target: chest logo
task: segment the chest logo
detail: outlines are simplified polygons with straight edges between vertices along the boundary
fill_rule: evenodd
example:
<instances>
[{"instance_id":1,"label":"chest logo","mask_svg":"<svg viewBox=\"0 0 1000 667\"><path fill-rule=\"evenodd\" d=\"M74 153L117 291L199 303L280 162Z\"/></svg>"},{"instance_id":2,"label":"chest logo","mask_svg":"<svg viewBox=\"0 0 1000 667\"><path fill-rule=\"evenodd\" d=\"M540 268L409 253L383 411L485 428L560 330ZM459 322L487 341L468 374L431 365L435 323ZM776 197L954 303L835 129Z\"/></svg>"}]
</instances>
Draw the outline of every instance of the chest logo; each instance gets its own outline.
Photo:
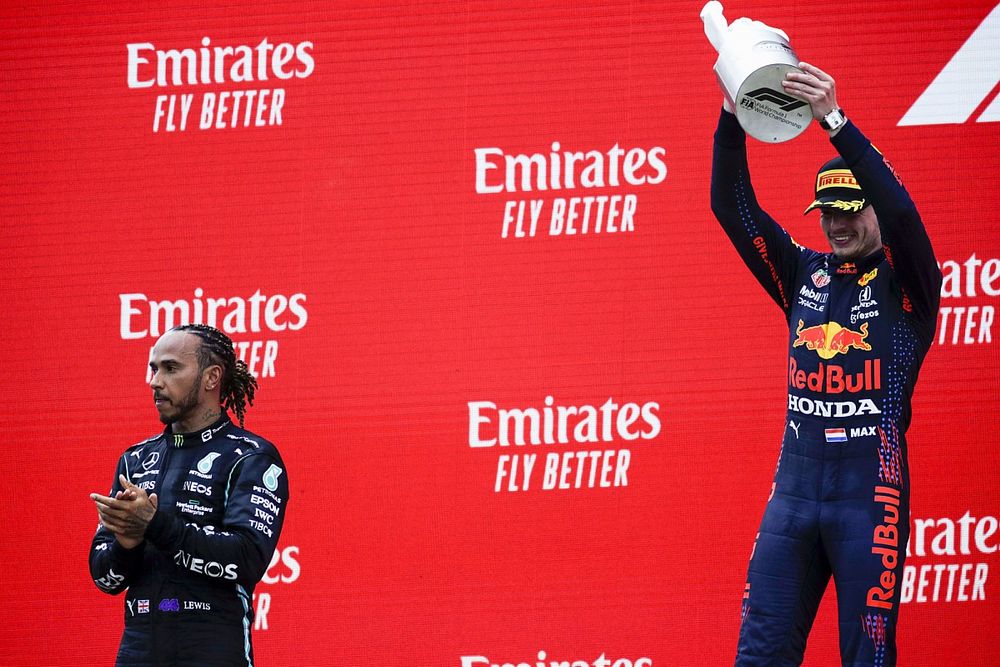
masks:
<instances>
[{"instance_id":1,"label":"chest logo","mask_svg":"<svg viewBox=\"0 0 1000 667\"><path fill-rule=\"evenodd\" d=\"M826 269L821 268L812 274L811 278L815 286L820 289L830 283L831 279Z\"/></svg>"},{"instance_id":2,"label":"chest logo","mask_svg":"<svg viewBox=\"0 0 1000 667\"><path fill-rule=\"evenodd\" d=\"M878 271L877 267L869 272L865 273L858 281L858 284L863 287L867 286L869 282L877 276Z\"/></svg>"},{"instance_id":3,"label":"chest logo","mask_svg":"<svg viewBox=\"0 0 1000 667\"><path fill-rule=\"evenodd\" d=\"M209 473L213 464L214 460L221 455L218 453L209 453L198 462L197 466L197 470L203 474Z\"/></svg>"},{"instance_id":4,"label":"chest logo","mask_svg":"<svg viewBox=\"0 0 1000 667\"><path fill-rule=\"evenodd\" d=\"M144 470L149 470L158 463L159 459L159 452L154 451L143 461L141 465Z\"/></svg>"},{"instance_id":5,"label":"chest logo","mask_svg":"<svg viewBox=\"0 0 1000 667\"><path fill-rule=\"evenodd\" d=\"M837 321L803 328L804 322L800 318L796 332L796 337L793 343L793 347L799 347L804 345L806 349L815 351L820 358L828 360L841 353L846 354L851 348L867 351L873 349L865 340L868 335L868 323L861 324L859 332L843 327Z\"/></svg>"}]
</instances>

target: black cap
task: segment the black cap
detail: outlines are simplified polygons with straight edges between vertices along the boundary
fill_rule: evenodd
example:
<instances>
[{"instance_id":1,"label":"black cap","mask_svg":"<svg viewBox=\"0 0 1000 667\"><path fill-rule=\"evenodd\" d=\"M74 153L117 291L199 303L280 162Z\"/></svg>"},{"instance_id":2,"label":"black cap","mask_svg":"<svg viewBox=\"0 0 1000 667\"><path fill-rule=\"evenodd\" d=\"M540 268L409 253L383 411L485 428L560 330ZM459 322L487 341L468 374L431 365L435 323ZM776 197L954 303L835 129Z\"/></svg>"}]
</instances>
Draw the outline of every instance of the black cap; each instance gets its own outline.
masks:
<instances>
[{"instance_id":1,"label":"black cap","mask_svg":"<svg viewBox=\"0 0 1000 667\"><path fill-rule=\"evenodd\" d=\"M843 158L838 156L822 165L817 174L815 188L815 199L803 213L807 213L815 208L833 209L856 213L870 204Z\"/></svg>"}]
</instances>

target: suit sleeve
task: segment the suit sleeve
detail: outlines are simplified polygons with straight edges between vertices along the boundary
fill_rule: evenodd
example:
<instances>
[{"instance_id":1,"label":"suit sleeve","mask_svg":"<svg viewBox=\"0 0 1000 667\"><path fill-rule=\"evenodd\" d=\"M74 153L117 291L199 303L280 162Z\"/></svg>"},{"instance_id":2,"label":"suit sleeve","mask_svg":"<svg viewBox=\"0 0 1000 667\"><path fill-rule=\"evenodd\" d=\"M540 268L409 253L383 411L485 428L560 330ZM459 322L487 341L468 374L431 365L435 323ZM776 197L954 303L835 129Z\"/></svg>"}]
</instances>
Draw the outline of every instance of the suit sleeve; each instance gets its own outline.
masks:
<instances>
[{"instance_id":1,"label":"suit sleeve","mask_svg":"<svg viewBox=\"0 0 1000 667\"><path fill-rule=\"evenodd\" d=\"M226 507L222 526L218 528L185 523L180 517L158 510L146 530L146 539L161 550L171 555L178 566L209 578L234 581L248 589L254 587L264 574L277 544L283 522L289 494L287 475L280 460L266 453L247 454L235 464L229 475Z\"/></svg>"},{"instance_id":2,"label":"suit sleeve","mask_svg":"<svg viewBox=\"0 0 1000 667\"><path fill-rule=\"evenodd\" d=\"M862 189L870 200L878 220L884 249L900 290L903 310L911 316L928 343L933 337L937 317L942 279L927 232L914 203L892 167L853 123L849 123L830 140L852 170Z\"/></svg>"},{"instance_id":3,"label":"suit sleeve","mask_svg":"<svg viewBox=\"0 0 1000 667\"><path fill-rule=\"evenodd\" d=\"M793 242L789 234L758 205L750 179L746 150L746 135L733 114L722 111L715 135L711 185L711 204L713 212L743 261L768 294L783 310L787 320L792 304L792 291L802 249Z\"/></svg>"},{"instance_id":4,"label":"suit sleeve","mask_svg":"<svg viewBox=\"0 0 1000 667\"><path fill-rule=\"evenodd\" d=\"M106 593L114 595L120 594L128 588L134 576L141 568L144 549L144 542L132 549L126 549L119 543L112 532L99 525L90 547L89 562L91 577L98 589ZM117 466L113 484L109 495L113 497L122 488L118 478L122 475L128 476L126 455L121 457Z\"/></svg>"}]
</instances>

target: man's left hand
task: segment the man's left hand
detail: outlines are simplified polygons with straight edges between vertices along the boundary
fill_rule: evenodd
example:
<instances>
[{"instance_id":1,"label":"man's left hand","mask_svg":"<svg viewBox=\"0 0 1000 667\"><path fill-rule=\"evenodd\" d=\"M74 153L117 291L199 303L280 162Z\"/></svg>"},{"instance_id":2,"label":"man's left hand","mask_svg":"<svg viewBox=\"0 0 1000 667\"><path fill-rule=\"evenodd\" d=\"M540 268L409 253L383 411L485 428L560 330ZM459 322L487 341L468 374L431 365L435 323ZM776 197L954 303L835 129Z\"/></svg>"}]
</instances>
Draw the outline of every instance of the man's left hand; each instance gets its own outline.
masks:
<instances>
[{"instance_id":1,"label":"man's left hand","mask_svg":"<svg viewBox=\"0 0 1000 667\"><path fill-rule=\"evenodd\" d=\"M821 120L834 110L839 108L836 98L836 88L834 78L822 70L806 62L800 62L799 67L802 71L792 71L787 73L782 83L785 92L806 100L809 102L814 119Z\"/></svg>"}]
</instances>

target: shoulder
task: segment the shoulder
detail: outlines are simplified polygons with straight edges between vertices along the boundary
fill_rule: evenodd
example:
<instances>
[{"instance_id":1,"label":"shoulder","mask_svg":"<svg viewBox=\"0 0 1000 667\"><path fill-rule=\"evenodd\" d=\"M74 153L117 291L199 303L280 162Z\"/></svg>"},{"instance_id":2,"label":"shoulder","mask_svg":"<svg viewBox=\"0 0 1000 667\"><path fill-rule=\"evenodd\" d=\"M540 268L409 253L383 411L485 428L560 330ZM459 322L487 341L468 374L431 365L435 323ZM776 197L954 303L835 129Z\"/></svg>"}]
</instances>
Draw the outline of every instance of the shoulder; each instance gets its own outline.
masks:
<instances>
[{"instance_id":1,"label":"shoulder","mask_svg":"<svg viewBox=\"0 0 1000 667\"><path fill-rule=\"evenodd\" d=\"M287 498L287 482L286 467L275 445L263 437L244 429L234 427L226 432L225 440L233 445L241 454L233 461L230 476L235 475L244 480L252 480L255 493L266 493L278 502L283 502L282 498Z\"/></svg>"},{"instance_id":2,"label":"shoulder","mask_svg":"<svg viewBox=\"0 0 1000 667\"><path fill-rule=\"evenodd\" d=\"M134 456L141 456L142 453L148 449L157 446L162 439L163 433L158 433L128 447L123 454L123 457Z\"/></svg>"},{"instance_id":3,"label":"shoulder","mask_svg":"<svg viewBox=\"0 0 1000 667\"><path fill-rule=\"evenodd\" d=\"M224 439L228 442L238 448L246 455L264 455L269 456L279 461L281 460L277 447L270 441L259 435L244 429L240 428L234 424L225 432Z\"/></svg>"},{"instance_id":4,"label":"shoulder","mask_svg":"<svg viewBox=\"0 0 1000 667\"><path fill-rule=\"evenodd\" d=\"M792 238L791 239L793 246L798 253L797 257L798 261L799 271L809 273L816 271L823 272L828 265L828 261L827 254L801 245ZM808 276L803 276L804 279Z\"/></svg>"}]
</instances>

